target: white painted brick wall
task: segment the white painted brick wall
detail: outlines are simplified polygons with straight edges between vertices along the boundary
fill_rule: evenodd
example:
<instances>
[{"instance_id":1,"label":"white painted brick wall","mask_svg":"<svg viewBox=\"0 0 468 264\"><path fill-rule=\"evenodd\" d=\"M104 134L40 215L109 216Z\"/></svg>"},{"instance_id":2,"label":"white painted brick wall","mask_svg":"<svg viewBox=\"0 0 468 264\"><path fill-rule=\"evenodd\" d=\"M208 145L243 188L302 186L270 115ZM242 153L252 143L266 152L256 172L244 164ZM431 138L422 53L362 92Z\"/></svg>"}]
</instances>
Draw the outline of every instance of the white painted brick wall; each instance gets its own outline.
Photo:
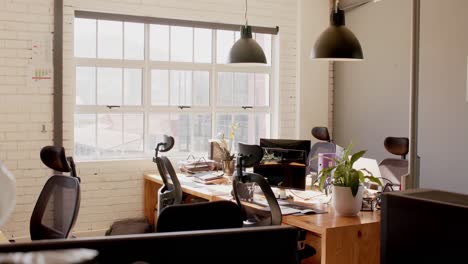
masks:
<instances>
[{"instance_id":1,"label":"white painted brick wall","mask_svg":"<svg viewBox=\"0 0 468 264\"><path fill-rule=\"evenodd\" d=\"M51 36L53 31L53 0L0 0L0 157L17 178L17 187L18 195L16 209L9 221L2 229L9 237L29 236L29 217L38 195L50 172L39 161L39 152L41 147L52 143L53 115L52 111L53 87L28 87L27 75L28 67L31 63L31 44L33 40ZM244 1L237 0L64 0L64 143L67 153L73 153L74 72L73 47L73 16L75 10L83 10L214 22L242 24L244 13ZM80 213L75 228L75 232L89 231L105 229L114 221L122 218L143 216L143 185L142 174L147 171L155 172L156 168L150 160L144 161L114 162L82 162L77 164L79 174L82 179L82 197ZM296 14L297 4L296 0L250 0L248 16L250 25L269 26L280 26L279 55L279 136L285 138L295 138L296 100ZM45 125L47 133L41 133L42 125Z\"/></svg>"},{"instance_id":2,"label":"white painted brick wall","mask_svg":"<svg viewBox=\"0 0 468 264\"><path fill-rule=\"evenodd\" d=\"M28 86L27 74L32 55L31 45L32 41L37 39L52 38L53 20L53 0L0 0L0 158L14 174L17 180L17 191L16 208L8 223L0 228L9 236L23 236L29 233L29 220L31 212L38 195L50 172L41 163L39 159L39 151L42 146L51 144L52 140L52 84L46 87ZM42 134L42 125L45 125L47 132Z\"/></svg>"}]
</instances>

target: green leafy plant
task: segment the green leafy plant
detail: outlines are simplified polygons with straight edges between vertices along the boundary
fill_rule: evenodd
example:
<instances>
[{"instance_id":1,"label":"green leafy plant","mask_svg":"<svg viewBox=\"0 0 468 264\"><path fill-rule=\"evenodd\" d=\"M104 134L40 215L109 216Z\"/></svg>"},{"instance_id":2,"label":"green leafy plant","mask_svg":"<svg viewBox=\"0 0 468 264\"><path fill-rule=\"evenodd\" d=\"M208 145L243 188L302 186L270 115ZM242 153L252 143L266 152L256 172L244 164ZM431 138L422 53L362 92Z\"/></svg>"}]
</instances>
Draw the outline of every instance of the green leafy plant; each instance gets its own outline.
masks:
<instances>
[{"instance_id":1,"label":"green leafy plant","mask_svg":"<svg viewBox=\"0 0 468 264\"><path fill-rule=\"evenodd\" d=\"M354 169L353 166L354 163L365 154L366 150L360 151L350 155L353 146L352 142L344 151L342 158L332 159L336 164L320 171L318 176L319 186L320 190L323 190L325 183L336 185L334 186L350 187L352 192L352 196L356 196L360 184L366 182L366 179L381 186L381 183L379 179L373 176L371 172L364 168L362 169ZM364 175L365 171L368 175Z\"/></svg>"}]
</instances>

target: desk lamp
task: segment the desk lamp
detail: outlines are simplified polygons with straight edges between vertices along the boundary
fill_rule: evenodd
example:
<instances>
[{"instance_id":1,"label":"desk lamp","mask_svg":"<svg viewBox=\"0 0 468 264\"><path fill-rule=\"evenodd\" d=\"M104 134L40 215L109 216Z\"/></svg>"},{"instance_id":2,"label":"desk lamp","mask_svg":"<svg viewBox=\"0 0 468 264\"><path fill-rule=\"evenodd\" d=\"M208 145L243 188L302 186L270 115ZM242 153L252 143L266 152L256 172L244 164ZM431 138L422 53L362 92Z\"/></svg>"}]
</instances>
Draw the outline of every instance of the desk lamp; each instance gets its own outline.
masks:
<instances>
[{"instance_id":1,"label":"desk lamp","mask_svg":"<svg viewBox=\"0 0 468 264\"><path fill-rule=\"evenodd\" d=\"M12 212L15 206L15 179L12 173L8 170L4 164L0 160L0 228L4 224Z\"/></svg>"}]
</instances>

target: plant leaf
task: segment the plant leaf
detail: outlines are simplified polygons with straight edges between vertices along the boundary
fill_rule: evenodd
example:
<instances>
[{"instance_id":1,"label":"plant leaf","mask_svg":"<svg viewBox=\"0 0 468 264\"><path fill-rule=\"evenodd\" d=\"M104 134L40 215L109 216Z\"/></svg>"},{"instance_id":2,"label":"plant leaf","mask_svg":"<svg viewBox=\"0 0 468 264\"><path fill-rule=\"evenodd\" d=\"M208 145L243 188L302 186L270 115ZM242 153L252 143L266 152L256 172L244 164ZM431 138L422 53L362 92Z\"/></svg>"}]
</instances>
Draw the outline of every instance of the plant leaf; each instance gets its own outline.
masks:
<instances>
[{"instance_id":1,"label":"plant leaf","mask_svg":"<svg viewBox=\"0 0 468 264\"><path fill-rule=\"evenodd\" d=\"M361 171L357 171L357 172L359 176L359 181L363 183L365 181L365 177L363 172Z\"/></svg>"},{"instance_id":2,"label":"plant leaf","mask_svg":"<svg viewBox=\"0 0 468 264\"><path fill-rule=\"evenodd\" d=\"M359 174L356 170L352 170L350 173L350 180L349 185L351 188L352 193L353 197L355 197L358 191L359 187L359 182L360 184L359 178Z\"/></svg>"},{"instance_id":3,"label":"plant leaf","mask_svg":"<svg viewBox=\"0 0 468 264\"><path fill-rule=\"evenodd\" d=\"M366 150L361 150L363 151L360 151L352 155L350 163L351 167L354 163L355 162L360 158L366 153Z\"/></svg>"},{"instance_id":4,"label":"plant leaf","mask_svg":"<svg viewBox=\"0 0 468 264\"><path fill-rule=\"evenodd\" d=\"M373 176L366 176L363 178L370 180L370 181L379 185L382 186L382 184L379 178L377 178Z\"/></svg>"}]
</instances>

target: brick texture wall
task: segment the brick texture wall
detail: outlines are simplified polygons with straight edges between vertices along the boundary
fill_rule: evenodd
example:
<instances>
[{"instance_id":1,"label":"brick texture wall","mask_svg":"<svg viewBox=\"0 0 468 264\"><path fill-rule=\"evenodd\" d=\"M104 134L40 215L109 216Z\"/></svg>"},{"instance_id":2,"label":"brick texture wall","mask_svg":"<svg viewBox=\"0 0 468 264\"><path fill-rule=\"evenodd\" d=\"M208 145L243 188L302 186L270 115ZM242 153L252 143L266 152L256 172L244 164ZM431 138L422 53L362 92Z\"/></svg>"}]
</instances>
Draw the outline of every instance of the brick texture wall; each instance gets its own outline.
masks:
<instances>
[{"instance_id":1,"label":"brick texture wall","mask_svg":"<svg viewBox=\"0 0 468 264\"><path fill-rule=\"evenodd\" d=\"M38 42L45 46L45 62L52 64L52 58L46 55L52 53L53 21L53 0L0 0L0 158L17 177L17 202L15 211L6 225L0 228L11 238L29 236L29 220L32 209L39 193L51 172L42 165L39 159L39 151L42 146L52 144L53 114L52 110L53 90L52 84L38 85L27 80L33 64L32 44ZM243 23L244 1L220 0L64 0L64 9L64 144L69 155L73 152L74 73L73 48L73 15L75 10L83 10L115 13L239 24ZM77 164L79 174L82 179L82 197L80 213L74 231L78 233L105 229L114 221L122 218L143 216L143 187L142 174L147 171L154 172L157 170L150 160L121 162L82 162ZM250 0L249 5L249 23L253 25L280 27L278 83L279 109L279 137L294 138L295 134L296 102L296 16L297 2L293 0Z\"/></svg>"}]
</instances>

